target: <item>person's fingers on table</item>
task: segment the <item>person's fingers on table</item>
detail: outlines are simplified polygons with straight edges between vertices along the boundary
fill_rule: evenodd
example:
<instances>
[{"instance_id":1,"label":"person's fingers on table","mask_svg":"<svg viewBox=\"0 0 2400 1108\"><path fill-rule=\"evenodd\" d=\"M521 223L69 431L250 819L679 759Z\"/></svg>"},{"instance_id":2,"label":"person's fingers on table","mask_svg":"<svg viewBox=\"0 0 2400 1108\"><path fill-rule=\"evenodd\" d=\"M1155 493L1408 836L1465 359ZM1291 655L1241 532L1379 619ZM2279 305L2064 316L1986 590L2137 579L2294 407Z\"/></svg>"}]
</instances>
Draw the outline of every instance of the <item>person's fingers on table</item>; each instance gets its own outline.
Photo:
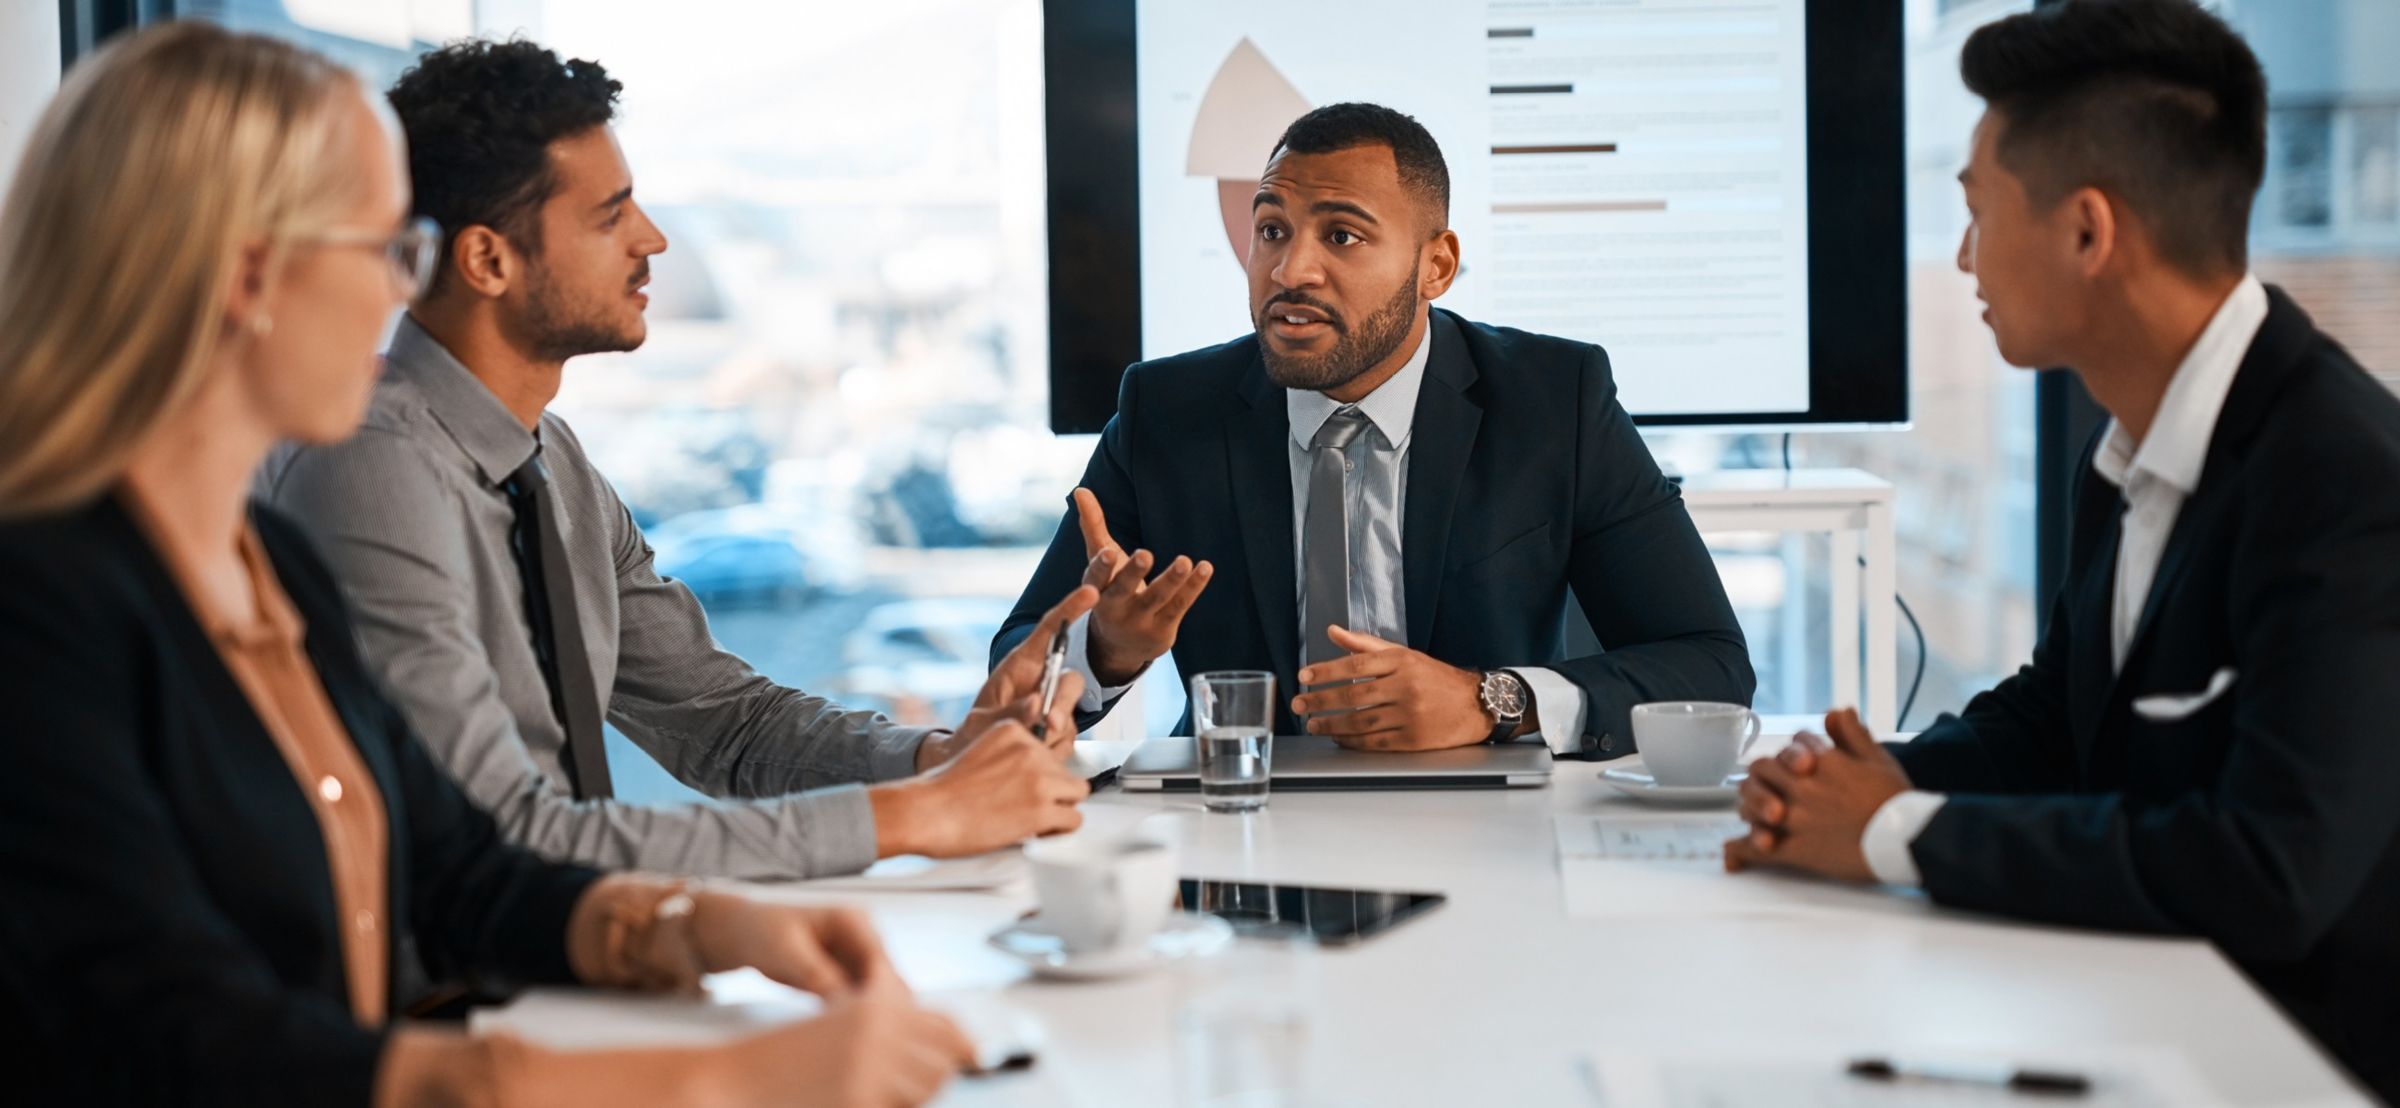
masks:
<instances>
[{"instance_id":1,"label":"person's fingers on table","mask_svg":"<svg viewBox=\"0 0 2400 1108\"><path fill-rule=\"evenodd\" d=\"M1386 730L1353 735L1347 734L1330 736L1337 745L1353 750L1393 751L1405 749L1406 731L1397 729Z\"/></svg>"},{"instance_id":2,"label":"person's fingers on table","mask_svg":"<svg viewBox=\"0 0 2400 1108\"><path fill-rule=\"evenodd\" d=\"M1052 806L1052 810L1046 814L1038 832L1039 837L1047 837L1072 833L1080 829L1084 821L1082 810L1074 805L1061 803Z\"/></svg>"},{"instance_id":3,"label":"person's fingers on table","mask_svg":"<svg viewBox=\"0 0 2400 1108\"><path fill-rule=\"evenodd\" d=\"M1320 715L1310 719L1307 724L1307 733L1334 736L1360 735L1397 729L1402 721L1392 709L1379 707L1362 710Z\"/></svg>"},{"instance_id":4,"label":"person's fingers on table","mask_svg":"<svg viewBox=\"0 0 2400 1108\"><path fill-rule=\"evenodd\" d=\"M821 946L813 924L801 916L780 921L782 929L770 938L770 943L754 968L770 979L830 999L846 996L853 990L853 982L840 964Z\"/></svg>"},{"instance_id":5,"label":"person's fingers on table","mask_svg":"<svg viewBox=\"0 0 2400 1108\"><path fill-rule=\"evenodd\" d=\"M1754 765L1744 787L1755 785L1771 790L1773 794L1789 803L1804 778L1779 761L1762 759Z\"/></svg>"},{"instance_id":6,"label":"person's fingers on table","mask_svg":"<svg viewBox=\"0 0 2400 1108\"><path fill-rule=\"evenodd\" d=\"M1726 840L1722 847L1724 867L1727 873L1738 873L1764 863L1769 856L1767 850L1754 844L1751 836L1741 836Z\"/></svg>"},{"instance_id":7,"label":"person's fingers on table","mask_svg":"<svg viewBox=\"0 0 2400 1108\"><path fill-rule=\"evenodd\" d=\"M1738 816L1751 824L1769 828L1780 826L1784 815L1784 805L1782 799L1762 786L1756 786L1753 781L1745 780L1738 789L1739 803Z\"/></svg>"},{"instance_id":8,"label":"person's fingers on table","mask_svg":"<svg viewBox=\"0 0 2400 1108\"><path fill-rule=\"evenodd\" d=\"M956 1069L963 1069L972 1065L976 1054L975 1046L954 1022L939 1013L919 1010L923 1014L911 1039L929 1046Z\"/></svg>"},{"instance_id":9,"label":"person's fingers on table","mask_svg":"<svg viewBox=\"0 0 2400 1108\"><path fill-rule=\"evenodd\" d=\"M1805 774L1814 772L1821 752L1817 745L1806 740L1811 740L1816 737L1805 732L1795 736L1794 741L1774 755L1774 760L1796 773Z\"/></svg>"},{"instance_id":10,"label":"person's fingers on table","mask_svg":"<svg viewBox=\"0 0 2400 1108\"><path fill-rule=\"evenodd\" d=\"M1844 708L1828 714L1826 721L1831 740L1836 747L1854 756L1867 756L1878 753L1880 749L1870 730L1866 727L1854 708Z\"/></svg>"},{"instance_id":11,"label":"person's fingers on table","mask_svg":"<svg viewBox=\"0 0 2400 1108\"><path fill-rule=\"evenodd\" d=\"M1369 653L1355 654L1310 665L1298 672L1298 679L1304 687L1390 675L1397 671L1406 657L1406 651L1387 650Z\"/></svg>"},{"instance_id":12,"label":"person's fingers on table","mask_svg":"<svg viewBox=\"0 0 2400 1108\"><path fill-rule=\"evenodd\" d=\"M1119 549L1107 528L1104 513L1091 490L1079 487L1073 491L1072 498L1076 509L1079 527L1087 549L1087 555L1098 555L1105 551Z\"/></svg>"},{"instance_id":13,"label":"person's fingers on table","mask_svg":"<svg viewBox=\"0 0 2400 1108\"><path fill-rule=\"evenodd\" d=\"M897 980L897 975L869 916L862 911L849 908L836 908L825 911L817 919L817 933L820 943L856 989L876 987L888 975Z\"/></svg>"},{"instance_id":14,"label":"person's fingers on table","mask_svg":"<svg viewBox=\"0 0 2400 1108\"><path fill-rule=\"evenodd\" d=\"M1391 702L1397 692L1390 681L1366 680L1347 684L1333 685L1304 692L1292 700L1294 714L1306 716L1320 713L1349 711Z\"/></svg>"}]
</instances>

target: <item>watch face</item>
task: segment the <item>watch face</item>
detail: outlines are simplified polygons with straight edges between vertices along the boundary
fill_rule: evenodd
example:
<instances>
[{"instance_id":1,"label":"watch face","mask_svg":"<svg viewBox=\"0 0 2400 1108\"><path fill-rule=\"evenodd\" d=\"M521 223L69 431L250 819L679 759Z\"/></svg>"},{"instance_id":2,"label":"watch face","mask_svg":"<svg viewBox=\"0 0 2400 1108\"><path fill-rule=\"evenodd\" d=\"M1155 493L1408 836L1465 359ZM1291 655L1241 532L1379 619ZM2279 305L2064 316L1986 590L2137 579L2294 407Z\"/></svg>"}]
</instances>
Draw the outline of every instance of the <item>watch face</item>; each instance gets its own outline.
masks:
<instances>
[{"instance_id":1,"label":"watch face","mask_svg":"<svg viewBox=\"0 0 2400 1108\"><path fill-rule=\"evenodd\" d=\"M1496 671L1486 675L1483 681L1483 691L1487 707L1498 715L1506 717L1521 716L1524 710L1526 698L1522 682L1512 675Z\"/></svg>"}]
</instances>

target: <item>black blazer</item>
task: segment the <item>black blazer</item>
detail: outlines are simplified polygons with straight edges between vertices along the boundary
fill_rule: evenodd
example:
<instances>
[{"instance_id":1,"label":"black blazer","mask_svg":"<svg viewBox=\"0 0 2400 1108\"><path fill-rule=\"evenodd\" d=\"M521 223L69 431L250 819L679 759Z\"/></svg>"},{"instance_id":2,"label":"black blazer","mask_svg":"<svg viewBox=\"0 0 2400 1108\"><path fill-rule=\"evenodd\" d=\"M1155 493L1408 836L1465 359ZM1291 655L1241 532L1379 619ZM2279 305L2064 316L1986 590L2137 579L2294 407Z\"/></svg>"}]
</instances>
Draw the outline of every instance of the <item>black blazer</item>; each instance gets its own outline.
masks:
<instances>
[{"instance_id":1,"label":"black blazer","mask_svg":"<svg viewBox=\"0 0 2400 1108\"><path fill-rule=\"evenodd\" d=\"M1438 308L1431 312L1432 344L1413 424L1401 542L1408 646L1465 667L1547 666L1576 684L1587 696L1586 749L1604 757L1631 752L1628 709L1647 700L1698 699L1749 703L1756 684L1743 637L1716 572L1673 484L1665 480L1618 401L1606 354L1594 345L1468 322ZM1121 546L1213 561L1217 573L1184 622L1172 654L1181 673L1265 668L1278 675L1279 700L1288 705L1300 654L1285 391L1268 380L1255 335L1218 346L1133 366L1123 376L1119 404L1083 476ZM1071 503L1053 541L993 646L994 663L1029 632L1044 610L1077 585L1087 561ZM1565 658L1562 630L1571 589L1605 652ZM1296 733L1298 722L1279 706L1281 733Z\"/></svg>"},{"instance_id":2,"label":"black blazer","mask_svg":"<svg viewBox=\"0 0 2400 1108\"><path fill-rule=\"evenodd\" d=\"M2240 366L2212 438L2201 480L2176 520L2121 675L2111 671L2111 598L2123 500L2085 461L2079 477L2069 574L2030 665L1895 751L1916 787L1953 794L1911 848L1929 894L1942 903L2076 925L2207 937L2385 1098L2400 1100L2400 699L2400 405L2279 290L2270 290L2270 313ZM2199 693L2226 667L2236 671L2230 690L2184 718L2158 722L2132 710L2141 696Z\"/></svg>"},{"instance_id":3,"label":"black blazer","mask_svg":"<svg viewBox=\"0 0 2400 1108\"><path fill-rule=\"evenodd\" d=\"M215 651L164 564L113 498L62 516L0 525L0 670L10 714L0 762L0 1042L15 1060L0 1082L31 1082L38 1103L367 1104L385 1033L358 1027L349 1008L322 832L293 775ZM280 582L307 623L306 649L381 791L390 819L389 933L409 939L436 976L565 982L567 917L595 872L543 862L507 844L422 749L361 668L343 604L323 565L285 517L260 506L252 514Z\"/></svg>"}]
</instances>

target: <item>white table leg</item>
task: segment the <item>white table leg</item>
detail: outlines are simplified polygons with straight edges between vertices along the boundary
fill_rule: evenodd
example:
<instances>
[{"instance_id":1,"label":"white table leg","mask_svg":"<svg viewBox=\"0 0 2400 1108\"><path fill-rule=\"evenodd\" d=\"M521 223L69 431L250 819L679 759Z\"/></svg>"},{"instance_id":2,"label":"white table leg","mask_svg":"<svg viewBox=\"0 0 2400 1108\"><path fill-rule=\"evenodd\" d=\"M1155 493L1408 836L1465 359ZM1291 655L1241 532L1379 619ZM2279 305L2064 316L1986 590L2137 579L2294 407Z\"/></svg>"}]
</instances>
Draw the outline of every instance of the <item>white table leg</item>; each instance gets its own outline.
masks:
<instances>
[{"instance_id":1,"label":"white table leg","mask_svg":"<svg viewBox=\"0 0 2400 1108\"><path fill-rule=\"evenodd\" d=\"M1861 605L1860 540L1856 528L1838 525L1829 531L1830 545L1828 626L1830 631L1831 672L1830 707L1864 704L1868 690L1862 685L1860 646Z\"/></svg>"},{"instance_id":2,"label":"white table leg","mask_svg":"<svg viewBox=\"0 0 2400 1108\"><path fill-rule=\"evenodd\" d=\"M1865 555L1866 623L1869 693L1866 723L1881 735L1897 729L1902 721L1896 719L1899 681L1896 647L1897 604L1896 595L1896 540L1891 502L1870 503L1865 509L1867 534Z\"/></svg>"}]
</instances>

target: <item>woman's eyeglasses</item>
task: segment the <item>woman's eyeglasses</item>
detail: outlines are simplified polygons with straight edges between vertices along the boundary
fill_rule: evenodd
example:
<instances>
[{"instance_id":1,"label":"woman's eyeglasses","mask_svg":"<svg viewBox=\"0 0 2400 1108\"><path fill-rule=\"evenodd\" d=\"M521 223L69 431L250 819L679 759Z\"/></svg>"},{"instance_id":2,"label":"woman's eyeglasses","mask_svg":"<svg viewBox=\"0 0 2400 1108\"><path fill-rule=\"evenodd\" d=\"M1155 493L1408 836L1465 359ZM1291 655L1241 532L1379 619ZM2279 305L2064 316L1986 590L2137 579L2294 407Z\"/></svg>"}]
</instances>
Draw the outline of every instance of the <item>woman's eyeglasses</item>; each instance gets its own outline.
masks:
<instances>
[{"instance_id":1,"label":"woman's eyeglasses","mask_svg":"<svg viewBox=\"0 0 2400 1108\"><path fill-rule=\"evenodd\" d=\"M439 256L442 238L439 226L432 218L420 216L413 219L403 228L393 234L362 230L334 230L313 236L308 241L319 244L375 247L383 254L396 290L403 299L412 299L430 283Z\"/></svg>"}]
</instances>

